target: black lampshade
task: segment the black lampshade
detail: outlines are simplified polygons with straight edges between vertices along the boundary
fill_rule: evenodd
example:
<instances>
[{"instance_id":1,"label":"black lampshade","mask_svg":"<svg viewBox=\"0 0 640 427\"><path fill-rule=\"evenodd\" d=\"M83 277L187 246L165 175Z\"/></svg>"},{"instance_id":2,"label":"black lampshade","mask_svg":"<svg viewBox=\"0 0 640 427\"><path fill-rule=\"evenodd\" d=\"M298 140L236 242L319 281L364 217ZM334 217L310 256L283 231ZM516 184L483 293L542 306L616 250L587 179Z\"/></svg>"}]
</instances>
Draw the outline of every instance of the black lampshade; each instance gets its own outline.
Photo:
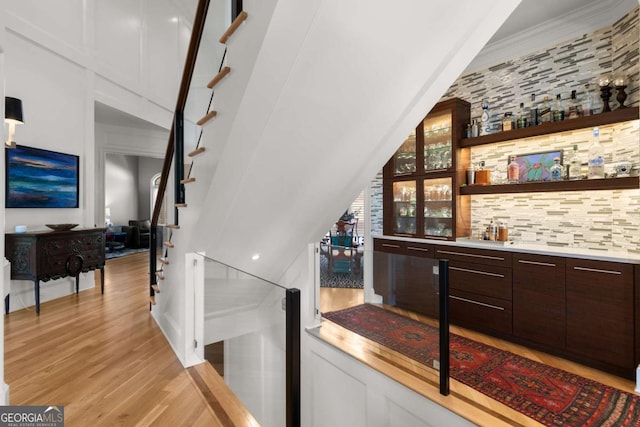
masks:
<instances>
[{"instance_id":1,"label":"black lampshade","mask_svg":"<svg viewBox=\"0 0 640 427\"><path fill-rule=\"evenodd\" d=\"M22 101L19 99L11 97L5 97L5 120L15 120L13 121L23 124L23 118Z\"/></svg>"}]
</instances>

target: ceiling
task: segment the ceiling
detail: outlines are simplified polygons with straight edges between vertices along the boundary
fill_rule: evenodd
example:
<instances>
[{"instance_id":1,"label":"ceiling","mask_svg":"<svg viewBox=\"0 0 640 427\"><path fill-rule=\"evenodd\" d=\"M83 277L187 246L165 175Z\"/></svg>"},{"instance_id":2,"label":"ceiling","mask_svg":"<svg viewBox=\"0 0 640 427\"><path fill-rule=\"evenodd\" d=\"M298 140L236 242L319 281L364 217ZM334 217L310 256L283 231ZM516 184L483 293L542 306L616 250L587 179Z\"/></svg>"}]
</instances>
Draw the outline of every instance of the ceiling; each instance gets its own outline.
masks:
<instances>
[{"instance_id":1,"label":"ceiling","mask_svg":"<svg viewBox=\"0 0 640 427\"><path fill-rule=\"evenodd\" d=\"M95 122L108 125L118 126L155 131L168 131L166 129L136 117L124 112L108 106L99 102L95 102Z\"/></svg>"},{"instance_id":2,"label":"ceiling","mask_svg":"<svg viewBox=\"0 0 640 427\"><path fill-rule=\"evenodd\" d=\"M610 2L609 0L522 0L520 4L489 41L489 44L507 39L522 31L549 21L553 21L558 20L564 16L595 4L600 4Z\"/></svg>"},{"instance_id":3,"label":"ceiling","mask_svg":"<svg viewBox=\"0 0 640 427\"><path fill-rule=\"evenodd\" d=\"M615 15L615 8L627 11L634 7L637 0L522 0L520 4L484 47L489 48L493 45L500 45L512 38L517 37L530 32L537 28L543 31L565 25L572 21L583 19L586 10L600 13L609 10ZM95 118L96 122L106 124L154 130L166 130L150 123L102 104L96 103ZM195 11L197 0L173 0L177 7L187 16ZM605 23L596 28L608 25Z\"/></svg>"}]
</instances>

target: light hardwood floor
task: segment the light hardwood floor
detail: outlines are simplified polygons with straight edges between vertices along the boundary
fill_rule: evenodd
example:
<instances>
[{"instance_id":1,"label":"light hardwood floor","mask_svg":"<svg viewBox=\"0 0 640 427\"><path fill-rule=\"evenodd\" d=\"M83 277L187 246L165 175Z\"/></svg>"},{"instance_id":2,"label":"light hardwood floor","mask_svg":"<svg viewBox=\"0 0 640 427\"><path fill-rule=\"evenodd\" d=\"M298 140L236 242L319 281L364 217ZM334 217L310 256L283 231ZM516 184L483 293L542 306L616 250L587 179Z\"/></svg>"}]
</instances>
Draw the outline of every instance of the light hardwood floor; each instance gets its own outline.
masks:
<instances>
[{"instance_id":1,"label":"light hardwood floor","mask_svg":"<svg viewBox=\"0 0 640 427\"><path fill-rule=\"evenodd\" d=\"M438 379L433 371L402 355L361 337L328 321L324 321L317 332L319 337L357 358L363 363L385 374L417 392L480 425L487 426L541 426L537 422L482 394L454 380L451 380L451 395L445 398L438 393ZM528 358L602 383L629 392L633 393L636 385L632 381L519 345L452 325L449 332L518 354ZM321 312L338 310L363 303L363 291L351 289L320 288L320 306ZM431 319L408 311L387 307L410 318L432 324Z\"/></svg>"},{"instance_id":2,"label":"light hardwood floor","mask_svg":"<svg viewBox=\"0 0 640 427\"><path fill-rule=\"evenodd\" d=\"M42 304L39 318L31 308L5 315L5 380L10 386L10 403L17 405L64 405L66 426L206 426L245 425L241 423L229 424L231 418L215 416L193 379L178 360L149 312L148 299L148 252L107 261L105 272L105 294L101 295L99 285L92 289Z\"/></svg>"},{"instance_id":3,"label":"light hardwood floor","mask_svg":"<svg viewBox=\"0 0 640 427\"><path fill-rule=\"evenodd\" d=\"M149 312L148 301L148 253L143 253L107 261L105 272L105 294L101 296L99 287L42 304L40 317L30 308L5 315L5 380L10 386L10 403L17 405L65 405L65 425L72 426L230 426L256 425L255 421L227 392L208 364L191 370L191 375L180 364ZM630 381L489 337L452 327L452 332L521 354L628 391L633 391L634 384ZM434 400L438 401L437 387L427 372L414 363L397 358L384 349L372 348L369 363L376 363L388 374L409 382L432 383ZM513 424L508 417L515 415L485 397L454 384L451 389L460 395L458 406L469 413L482 412L478 404L487 408L505 419L505 425ZM322 311L336 310L361 303L363 291L321 288ZM363 346L362 341L337 327L322 327L327 340L337 339L342 347Z\"/></svg>"}]
</instances>

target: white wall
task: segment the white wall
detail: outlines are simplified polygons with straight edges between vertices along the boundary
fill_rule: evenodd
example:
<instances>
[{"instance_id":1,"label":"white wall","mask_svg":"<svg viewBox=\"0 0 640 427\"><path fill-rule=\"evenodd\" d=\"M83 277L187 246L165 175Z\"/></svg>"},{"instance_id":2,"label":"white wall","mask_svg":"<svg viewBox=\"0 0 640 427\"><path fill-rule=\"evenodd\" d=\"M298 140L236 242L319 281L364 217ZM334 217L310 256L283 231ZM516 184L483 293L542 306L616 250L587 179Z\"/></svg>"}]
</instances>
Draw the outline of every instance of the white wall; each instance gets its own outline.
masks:
<instances>
[{"instance_id":1,"label":"white wall","mask_svg":"<svg viewBox=\"0 0 640 427\"><path fill-rule=\"evenodd\" d=\"M27 225L30 230L43 228L44 223L71 222L89 227L103 224L104 177L104 153L117 151L105 149L96 154L95 140L99 138L94 121L94 105L96 101L165 128L170 127L193 16L185 18L172 0L71 0L64 2L25 1L0 2L0 39L4 53L4 72L2 76L6 95L17 97L23 100L25 124L18 127L15 138L19 144L80 155L80 207L76 209L3 209L5 218L2 229L11 232L16 224ZM33 303L33 284L12 281L12 310ZM41 297L43 302L70 293L73 288L67 278L42 285ZM156 149L155 144L138 148L129 140L124 153L162 157L167 139L165 134L163 138L141 137L137 141L163 139L162 148ZM93 286L93 273L81 278L82 289ZM108 132L102 135L104 140L109 140Z\"/></svg>"},{"instance_id":2,"label":"white wall","mask_svg":"<svg viewBox=\"0 0 640 427\"><path fill-rule=\"evenodd\" d=\"M105 206L110 208L111 212L111 223L115 225L127 225L129 219L138 219L138 157L132 156L110 153L106 155L105 170Z\"/></svg>"},{"instance_id":3,"label":"white wall","mask_svg":"<svg viewBox=\"0 0 640 427\"><path fill-rule=\"evenodd\" d=\"M163 159L156 159L144 157L138 157L138 216L131 219L151 219L151 213L150 188L152 176L161 173L163 165Z\"/></svg>"}]
</instances>

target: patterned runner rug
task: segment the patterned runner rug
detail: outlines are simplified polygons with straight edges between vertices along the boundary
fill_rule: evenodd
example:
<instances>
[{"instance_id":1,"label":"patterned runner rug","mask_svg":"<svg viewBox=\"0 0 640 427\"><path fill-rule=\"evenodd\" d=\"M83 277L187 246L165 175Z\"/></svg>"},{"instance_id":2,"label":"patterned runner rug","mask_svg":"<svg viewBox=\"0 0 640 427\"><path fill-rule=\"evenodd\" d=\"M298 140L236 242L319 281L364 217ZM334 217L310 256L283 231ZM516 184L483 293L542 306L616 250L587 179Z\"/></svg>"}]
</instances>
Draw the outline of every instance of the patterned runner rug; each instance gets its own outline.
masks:
<instances>
[{"instance_id":1,"label":"patterned runner rug","mask_svg":"<svg viewBox=\"0 0 640 427\"><path fill-rule=\"evenodd\" d=\"M454 334L450 334L450 367L451 377L512 408L547 426L640 426L640 397L576 375L531 360ZM438 329L370 304L364 304L339 311L323 313L323 317L358 334L399 352L429 367L433 366L433 360L438 358Z\"/></svg>"}]
</instances>

